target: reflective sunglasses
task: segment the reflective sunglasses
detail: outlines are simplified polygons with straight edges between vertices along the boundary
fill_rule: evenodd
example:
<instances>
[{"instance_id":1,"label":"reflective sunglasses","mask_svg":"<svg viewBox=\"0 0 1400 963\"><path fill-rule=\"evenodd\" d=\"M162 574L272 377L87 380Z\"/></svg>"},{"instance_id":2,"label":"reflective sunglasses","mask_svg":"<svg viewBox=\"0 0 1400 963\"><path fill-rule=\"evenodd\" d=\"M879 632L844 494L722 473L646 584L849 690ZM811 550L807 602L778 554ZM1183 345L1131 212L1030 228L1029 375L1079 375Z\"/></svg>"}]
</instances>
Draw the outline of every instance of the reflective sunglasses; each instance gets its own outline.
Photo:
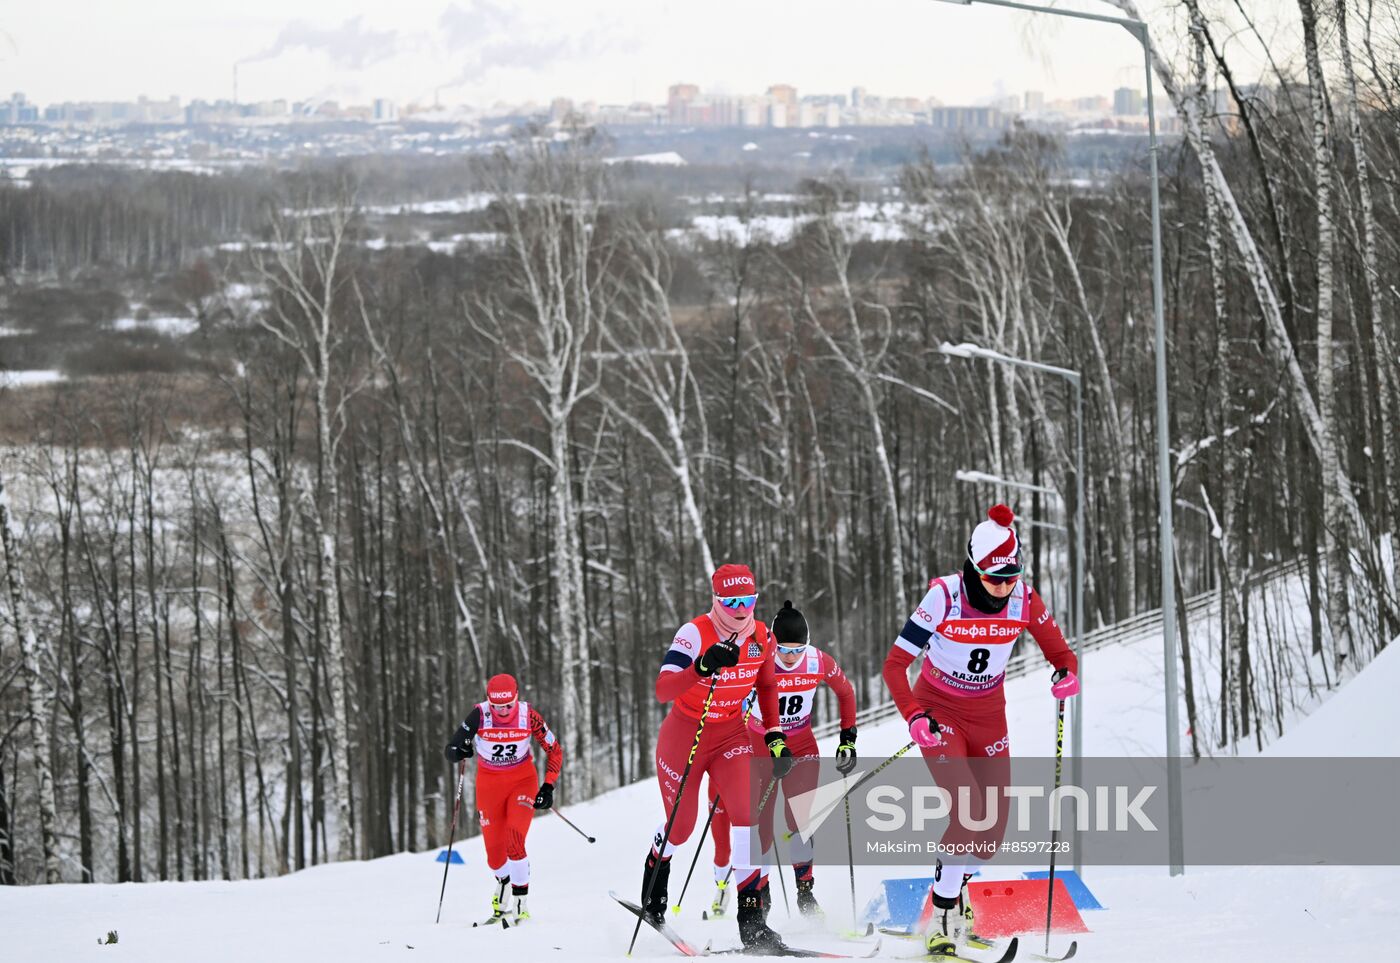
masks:
<instances>
[{"instance_id":1,"label":"reflective sunglasses","mask_svg":"<svg viewBox=\"0 0 1400 963\"><path fill-rule=\"evenodd\" d=\"M756 603L758 595L756 594L742 596L726 597L719 598L720 604L729 609L752 608Z\"/></svg>"},{"instance_id":2,"label":"reflective sunglasses","mask_svg":"<svg viewBox=\"0 0 1400 963\"><path fill-rule=\"evenodd\" d=\"M505 715L515 710L519 700L515 700L508 703L501 704L495 703L488 703L494 714L501 715Z\"/></svg>"},{"instance_id":3,"label":"reflective sunglasses","mask_svg":"<svg viewBox=\"0 0 1400 963\"><path fill-rule=\"evenodd\" d=\"M992 585L1001 585L1017 581L1024 573L1024 567L1013 572L1007 572L995 573L984 571L974 563L973 567L983 579Z\"/></svg>"},{"instance_id":4,"label":"reflective sunglasses","mask_svg":"<svg viewBox=\"0 0 1400 963\"><path fill-rule=\"evenodd\" d=\"M800 653L807 648L807 643L793 646L777 645L777 651L782 654L791 655Z\"/></svg>"}]
</instances>

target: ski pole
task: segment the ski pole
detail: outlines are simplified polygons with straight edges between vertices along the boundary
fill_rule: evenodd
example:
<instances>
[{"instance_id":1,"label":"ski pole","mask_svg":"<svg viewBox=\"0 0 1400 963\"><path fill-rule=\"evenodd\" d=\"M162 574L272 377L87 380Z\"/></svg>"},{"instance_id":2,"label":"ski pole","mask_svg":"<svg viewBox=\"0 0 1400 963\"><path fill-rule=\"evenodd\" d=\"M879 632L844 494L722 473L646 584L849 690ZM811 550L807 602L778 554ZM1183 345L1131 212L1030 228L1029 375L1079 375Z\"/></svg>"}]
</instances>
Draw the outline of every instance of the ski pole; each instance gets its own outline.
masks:
<instances>
[{"instance_id":1,"label":"ski pole","mask_svg":"<svg viewBox=\"0 0 1400 963\"><path fill-rule=\"evenodd\" d=\"M765 789L754 815L755 823L761 827L760 821L764 819L764 812L772 795L778 784L779 780L778 776L773 776ZM791 910L787 894L785 879L782 874L780 854L777 843L777 834L773 832L773 847L775 871L779 877L783 890L786 912L791 918ZM766 848L759 858L764 859L767 854ZM772 825L771 818L768 825Z\"/></svg>"},{"instance_id":2,"label":"ski pole","mask_svg":"<svg viewBox=\"0 0 1400 963\"><path fill-rule=\"evenodd\" d=\"M848 846L848 863L853 924L852 931L859 930L855 885L853 857L853 848L849 794L845 798L845 813L846 831Z\"/></svg>"},{"instance_id":3,"label":"ski pole","mask_svg":"<svg viewBox=\"0 0 1400 963\"><path fill-rule=\"evenodd\" d=\"M778 875L784 898L785 910L789 919L791 918L791 908L788 897L785 876L783 872L783 860L776 833L773 838L773 844L775 873Z\"/></svg>"},{"instance_id":4,"label":"ski pole","mask_svg":"<svg viewBox=\"0 0 1400 963\"><path fill-rule=\"evenodd\" d=\"M1055 861L1059 832L1058 821L1052 825L1052 833L1048 879L1046 932L1045 941L1045 954L1049 956L1053 905L1055 870ZM1060 698L1057 709L1056 758L1055 769L1055 792L1061 787L1063 748L1065 700ZM1055 798L1053 792L1051 798Z\"/></svg>"},{"instance_id":5,"label":"ski pole","mask_svg":"<svg viewBox=\"0 0 1400 963\"><path fill-rule=\"evenodd\" d=\"M445 863L438 908L435 924L440 922L441 911L445 894L445 887L450 866L455 835L455 826L463 790L465 775L466 762L464 758L459 764L459 778L456 788L452 817L450 823L448 857Z\"/></svg>"},{"instance_id":6,"label":"ski pole","mask_svg":"<svg viewBox=\"0 0 1400 963\"><path fill-rule=\"evenodd\" d=\"M683 887L677 902L672 908L673 914L679 914L681 910L681 905L699 859L701 844L708 834L719 800L718 794L710 805L708 815L703 829L697 840L697 847L686 877Z\"/></svg>"},{"instance_id":7,"label":"ski pole","mask_svg":"<svg viewBox=\"0 0 1400 963\"><path fill-rule=\"evenodd\" d=\"M809 816L807 823L811 824L819 822L827 816L835 807L838 803L849 798L852 793L871 778L905 754L914 747L915 743L911 741L874 768L867 772L853 785L843 793L841 799L834 800L819 813ZM791 838L794 831L787 831L784 835L785 840Z\"/></svg>"},{"instance_id":8,"label":"ski pole","mask_svg":"<svg viewBox=\"0 0 1400 963\"><path fill-rule=\"evenodd\" d=\"M661 838L657 842L657 860L647 877L643 891L642 908L644 913L654 887L657 874L680 804L684 797L684 789L693 765L705 727L718 678L717 674L712 676L711 683L702 707L694 739L684 768L681 775L675 799L667 818ZM626 955L630 957L640 930L642 916L638 915L633 934Z\"/></svg>"},{"instance_id":9,"label":"ski pole","mask_svg":"<svg viewBox=\"0 0 1400 963\"><path fill-rule=\"evenodd\" d=\"M673 914L679 914L681 910L681 905L699 859L701 844L708 834L715 813L720 800L717 794L710 806L705 825L697 840L697 847L690 866L681 892L677 902L672 908ZM743 714L743 718L747 722L753 710L752 704Z\"/></svg>"},{"instance_id":10,"label":"ski pole","mask_svg":"<svg viewBox=\"0 0 1400 963\"><path fill-rule=\"evenodd\" d=\"M563 814L557 806L552 807L554 812L564 823L586 839L590 843L596 843L596 838L587 834L583 831Z\"/></svg>"}]
</instances>

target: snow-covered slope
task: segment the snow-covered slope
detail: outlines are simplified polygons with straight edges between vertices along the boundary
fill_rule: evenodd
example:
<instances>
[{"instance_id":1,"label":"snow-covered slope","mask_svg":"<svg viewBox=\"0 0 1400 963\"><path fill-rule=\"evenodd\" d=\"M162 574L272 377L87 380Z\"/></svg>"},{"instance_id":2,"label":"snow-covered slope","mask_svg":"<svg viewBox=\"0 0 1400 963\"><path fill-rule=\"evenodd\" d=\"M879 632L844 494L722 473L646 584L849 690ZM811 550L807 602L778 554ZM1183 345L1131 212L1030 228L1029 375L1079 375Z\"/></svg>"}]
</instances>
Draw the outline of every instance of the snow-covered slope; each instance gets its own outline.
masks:
<instances>
[{"instance_id":1,"label":"snow-covered slope","mask_svg":"<svg viewBox=\"0 0 1400 963\"><path fill-rule=\"evenodd\" d=\"M1358 675L1265 749L1264 755L1300 757L1359 757L1395 755L1400 746L1400 645L1393 642L1371 661Z\"/></svg>"},{"instance_id":2,"label":"snow-covered slope","mask_svg":"<svg viewBox=\"0 0 1400 963\"><path fill-rule=\"evenodd\" d=\"M169 963L443 960L508 958L515 961L622 960L634 921L607 898L609 888L635 897L648 839L662 812L655 785L643 782L568 809L568 816L599 839L591 846L552 816L540 818L530 834L533 923L510 931L469 928L487 909L489 883L479 837L458 845L467 863L451 868L442 924L433 925L443 867L429 853L329 866L264 881L8 888L0 892L0 959L20 961L120 960ZM1390 918L1400 886L1400 867L1199 868L1173 879L1161 867L1088 869L1085 878L1107 910L1085 915L1093 933L1081 940L1080 957L1088 961L1272 960L1321 949L1330 957L1390 955ZM1090 708L1085 750L1094 754L1144 753L1161 745L1160 689L1152 699L1153 642L1149 640L1098 655L1085 680ZM1400 723L1400 652L1393 646L1271 749L1276 754L1336 753L1337 741L1363 728L1385 741ZM1012 745L1018 754L1044 754L1053 749L1053 707L1044 673L1008 683ZM707 841L678 928L696 942L737 943L733 922L701 922L698 913L710 894ZM844 871L819 868L817 890L837 926L849 917L849 895ZM903 724L894 719L861 732L860 751L871 758L886 755L908 741ZM795 944L839 949L830 938L787 920L776 885L772 923ZM670 945L643 928L634 957L674 958ZM857 867L857 889L862 906L890 868ZM881 958L917 958L916 944L886 939ZM673 878L673 900L693 849L681 850ZM97 945L110 929L118 932L117 945Z\"/></svg>"}]
</instances>

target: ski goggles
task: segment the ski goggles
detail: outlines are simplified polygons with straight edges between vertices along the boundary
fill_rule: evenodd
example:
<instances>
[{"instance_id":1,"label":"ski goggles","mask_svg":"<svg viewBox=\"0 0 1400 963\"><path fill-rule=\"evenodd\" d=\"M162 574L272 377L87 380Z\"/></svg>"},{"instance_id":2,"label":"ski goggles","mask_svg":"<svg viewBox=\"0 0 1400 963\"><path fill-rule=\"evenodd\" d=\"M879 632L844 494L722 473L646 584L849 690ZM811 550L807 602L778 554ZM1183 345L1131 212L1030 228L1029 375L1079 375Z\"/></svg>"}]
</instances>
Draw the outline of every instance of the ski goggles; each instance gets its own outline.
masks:
<instances>
[{"instance_id":1,"label":"ski goggles","mask_svg":"<svg viewBox=\"0 0 1400 963\"><path fill-rule=\"evenodd\" d=\"M718 600L723 607L730 609L751 608L755 606L758 596L757 594L727 597L719 597Z\"/></svg>"},{"instance_id":2,"label":"ski goggles","mask_svg":"<svg viewBox=\"0 0 1400 963\"><path fill-rule=\"evenodd\" d=\"M1016 582L1024 573L1024 568L1018 569L1012 572L989 572L983 570L974 563L973 567L988 584L1000 586L1004 584Z\"/></svg>"},{"instance_id":3,"label":"ski goggles","mask_svg":"<svg viewBox=\"0 0 1400 963\"><path fill-rule=\"evenodd\" d=\"M777 645L777 650L780 654L791 655L800 654L808 647L808 643L788 646L782 645Z\"/></svg>"}]
</instances>

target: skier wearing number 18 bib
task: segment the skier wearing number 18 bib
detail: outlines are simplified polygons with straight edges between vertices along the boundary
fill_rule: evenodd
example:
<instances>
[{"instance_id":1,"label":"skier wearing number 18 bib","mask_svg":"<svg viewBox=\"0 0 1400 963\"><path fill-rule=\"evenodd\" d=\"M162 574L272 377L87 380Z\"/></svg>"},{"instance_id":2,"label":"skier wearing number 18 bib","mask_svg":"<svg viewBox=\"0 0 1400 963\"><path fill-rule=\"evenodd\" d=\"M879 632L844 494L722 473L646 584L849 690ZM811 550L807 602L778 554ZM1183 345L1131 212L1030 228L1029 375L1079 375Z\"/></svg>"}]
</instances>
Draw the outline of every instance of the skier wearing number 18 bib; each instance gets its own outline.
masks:
<instances>
[{"instance_id":1,"label":"skier wearing number 18 bib","mask_svg":"<svg viewBox=\"0 0 1400 963\"><path fill-rule=\"evenodd\" d=\"M478 760L475 795L488 866L496 878L492 898L492 912L485 922L518 924L529 918L527 903L530 872L525 843L534 811L552 808L554 786L562 770L563 748L538 711L520 699L514 677L500 673L488 680L487 700L475 706L454 733L444 753L453 764L475 756ZM546 780L540 784L531 753L531 739L540 743L546 753ZM512 891L507 901L506 886Z\"/></svg>"},{"instance_id":2,"label":"skier wearing number 18 bib","mask_svg":"<svg viewBox=\"0 0 1400 963\"><path fill-rule=\"evenodd\" d=\"M968 821L979 825L988 787L999 790L1010 782L1010 759L1003 685L1006 663L1019 636L1028 630L1053 668L1051 687L1052 696L1061 700L1078 693L1077 660L1043 601L1024 579L1020 540L1013 526L1016 517L1008 506L997 504L972 533L961 572L933 579L928 591L890 649L883 667L883 677L937 783L955 802L964 788L973 810ZM967 898L965 870L973 855L989 859L1004 833L1007 806L998 806L998 818L991 828L977 834L962 828L956 806L941 842L944 848L921 922L929 953L954 956L972 933L972 908ZM911 691L906 672L920 654L927 656Z\"/></svg>"},{"instance_id":3,"label":"skier wearing number 18 bib","mask_svg":"<svg viewBox=\"0 0 1400 963\"><path fill-rule=\"evenodd\" d=\"M775 669L780 727L796 762L783 781L783 795L788 801L818 787L820 755L812 727L812 711L819 685L827 685L836 697L841 727L835 765L844 774L856 767L856 698L854 688L832 655L810 644L808 624L802 613L787 600L772 621L772 633L776 642ZM785 802L787 828L792 831L790 856L796 882L798 909L806 916L820 915L820 908L814 896L813 852L811 843L795 833L797 825L790 803ZM722 804L716 805L712 825L715 853L715 876L718 892L710 910L717 916L724 912L730 868L729 817ZM765 851L773 844L775 798L770 798L763 812L757 814L761 845ZM749 716L750 739L761 753L765 728L761 710L756 705ZM718 792L712 783L709 796L713 805Z\"/></svg>"}]
</instances>

